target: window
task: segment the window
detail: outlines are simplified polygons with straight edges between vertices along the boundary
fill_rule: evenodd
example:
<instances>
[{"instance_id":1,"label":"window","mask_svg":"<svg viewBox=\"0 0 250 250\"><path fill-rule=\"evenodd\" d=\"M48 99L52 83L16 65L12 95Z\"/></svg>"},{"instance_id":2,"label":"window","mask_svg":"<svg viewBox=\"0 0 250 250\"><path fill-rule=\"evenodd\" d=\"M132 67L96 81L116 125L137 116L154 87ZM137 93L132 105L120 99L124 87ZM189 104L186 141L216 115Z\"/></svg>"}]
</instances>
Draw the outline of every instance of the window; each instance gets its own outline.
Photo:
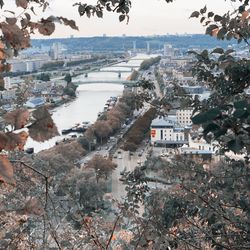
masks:
<instances>
[{"instance_id":1,"label":"window","mask_svg":"<svg viewBox=\"0 0 250 250\"><path fill-rule=\"evenodd\" d=\"M161 140L163 140L163 130L161 130Z\"/></svg>"}]
</instances>

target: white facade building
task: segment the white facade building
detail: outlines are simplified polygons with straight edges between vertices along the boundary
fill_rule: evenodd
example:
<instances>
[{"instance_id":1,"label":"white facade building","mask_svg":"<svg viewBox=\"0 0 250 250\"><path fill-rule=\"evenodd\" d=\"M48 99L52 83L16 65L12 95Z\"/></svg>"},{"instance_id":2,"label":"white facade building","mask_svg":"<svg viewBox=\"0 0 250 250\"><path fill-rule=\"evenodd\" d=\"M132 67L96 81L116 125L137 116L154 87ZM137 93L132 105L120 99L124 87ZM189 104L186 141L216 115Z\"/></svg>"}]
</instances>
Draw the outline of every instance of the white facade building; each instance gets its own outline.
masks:
<instances>
[{"instance_id":1,"label":"white facade building","mask_svg":"<svg viewBox=\"0 0 250 250\"><path fill-rule=\"evenodd\" d=\"M7 90L11 89L11 85L12 87L10 77L4 77L4 86L6 90Z\"/></svg>"},{"instance_id":2,"label":"white facade building","mask_svg":"<svg viewBox=\"0 0 250 250\"><path fill-rule=\"evenodd\" d=\"M189 147L194 149L206 151L213 153L215 152L215 146L209 143L208 143L203 139L192 139L190 135L189 137Z\"/></svg>"},{"instance_id":3,"label":"white facade building","mask_svg":"<svg viewBox=\"0 0 250 250\"><path fill-rule=\"evenodd\" d=\"M15 59L7 61L12 65L11 72L32 72L41 68L47 61L46 59L25 59L27 60L19 59Z\"/></svg>"},{"instance_id":4,"label":"white facade building","mask_svg":"<svg viewBox=\"0 0 250 250\"><path fill-rule=\"evenodd\" d=\"M153 119L151 126L151 143L155 144L159 143L166 144L182 144L187 143L185 139L185 137L184 128L181 128L178 124L171 120L167 120L163 118L158 118L154 120Z\"/></svg>"},{"instance_id":5,"label":"white facade building","mask_svg":"<svg viewBox=\"0 0 250 250\"><path fill-rule=\"evenodd\" d=\"M191 126L192 124L191 118L193 113L193 109L189 108L191 109L181 109L176 111L177 123L178 123L182 126L181 127Z\"/></svg>"},{"instance_id":6,"label":"white facade building","mask_svg":"<svg viewBox=\"0 0 250 250\"><path fill-rule=\"evenodd\" d=\"M164 56L167 57L173 57L174 55L174 50L171 44L164 44Z\"/></svg>"},{"instance_id":7,"label":"white facade building","mask_svg":"<svg viewBox=\"0 0 250 250\"><path fill-rule=\"evenodd\" d=\"M16 98L16 90L14 89L10 89L12 90L5 90L0 92L0 99L7 100L12 100Z\"/></svg>"}]
</instances>

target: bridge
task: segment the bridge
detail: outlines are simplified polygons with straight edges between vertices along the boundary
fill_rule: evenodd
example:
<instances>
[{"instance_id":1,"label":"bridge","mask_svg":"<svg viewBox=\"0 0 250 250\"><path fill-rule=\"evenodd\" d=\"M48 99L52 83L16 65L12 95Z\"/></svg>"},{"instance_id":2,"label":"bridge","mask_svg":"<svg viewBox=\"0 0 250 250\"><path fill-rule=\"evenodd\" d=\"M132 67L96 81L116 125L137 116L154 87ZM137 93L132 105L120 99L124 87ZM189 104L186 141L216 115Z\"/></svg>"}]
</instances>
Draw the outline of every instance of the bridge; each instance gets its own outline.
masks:
<instances>
[{"instance_id":1,"label":"bridge","mask_svg":"<svg viewBox=\"0 0 250 250\"><path fill-rule=\"evenodd\" d=\"M73 82L73 83L78 86L80 85L87 84L96 84L101 83L106 84L104 83L113 84L117 84L129 86L133 86L137 83L136 81L122 80L85 80L87 81L83 81Z\"/></svg>"},{"instance_id":2,"label":"bridge","mask_svg":"<svg viewBox=\"0 0 250 250\"><path fill-rule=\"evenodd\" d=\"M138 68L141 66L135 65L117 65L116 66L112 66L109 68L115 67L124 68L128 68L135 69L133 68Z\"/></svg>"},{"instance_id":3,"label":"bridge","mask_svg":"<svg viewBox=\"0 0 250 250\"><path fill-rule=\"evenodd\" d=\"M134 70L133 69L129 71L127 70L114 70L110 69L109 71L109 69L107 70L103 69L105 70L95 71L96 72L103 72L108 73L106 72L111 73L130 73Z\"/></svg>"}]
</instances>

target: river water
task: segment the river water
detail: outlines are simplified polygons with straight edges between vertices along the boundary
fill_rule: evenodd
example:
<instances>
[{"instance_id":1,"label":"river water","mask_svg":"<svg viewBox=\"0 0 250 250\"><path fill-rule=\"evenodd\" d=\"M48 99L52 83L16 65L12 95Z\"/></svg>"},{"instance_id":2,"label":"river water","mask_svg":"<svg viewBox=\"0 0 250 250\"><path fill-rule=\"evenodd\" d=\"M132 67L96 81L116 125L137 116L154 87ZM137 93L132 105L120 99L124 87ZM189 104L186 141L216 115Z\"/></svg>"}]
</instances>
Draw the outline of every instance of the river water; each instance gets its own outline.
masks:
<instances>
[{"instance_id":1,"label":"river water","mask_svg":"<svg viewBox=\"0 0 250 250\"><path fill-rule=\"evenodd\" d=\"M89 121L93 123L97 118L98 112L102 111L105 104L108 99L112 96L117 96L122 95L124 87L121 82L126 79L131 73L131 68L129 67L140 66L141 62L150 56L144 54L140 54L132 59L143 59L141 60L131 60L127 62L123 62L115 65L111 67L102 68L100 72L93 72L89 73L87 79L83 74L73 79L73 82L82 82L82 83L90 81L94 82L90 84L83 84L78 87L77 92L77 98L72 101L71 102L56 108L51 112L53 112L52 117L57 127L60 134L63 129L66 129L71 127L78 123L82 123L84 121ZM26 148L33 147L35 152L38 152L42 150L47 149L55 145L56 141L59 141L66 137L65 135L61 135L53 138L45 142L41 143L36 142L29 138L26 145ZM122 84L116 83L113 84L109 83L105 83L105 81L120 81ZM121 70L121 76L122 77L118 78L118 72L106 72L112 70L117 71ZM96 81L99 82L100 80L104 83L94 83Z\"/></svg>"}]
</instances>

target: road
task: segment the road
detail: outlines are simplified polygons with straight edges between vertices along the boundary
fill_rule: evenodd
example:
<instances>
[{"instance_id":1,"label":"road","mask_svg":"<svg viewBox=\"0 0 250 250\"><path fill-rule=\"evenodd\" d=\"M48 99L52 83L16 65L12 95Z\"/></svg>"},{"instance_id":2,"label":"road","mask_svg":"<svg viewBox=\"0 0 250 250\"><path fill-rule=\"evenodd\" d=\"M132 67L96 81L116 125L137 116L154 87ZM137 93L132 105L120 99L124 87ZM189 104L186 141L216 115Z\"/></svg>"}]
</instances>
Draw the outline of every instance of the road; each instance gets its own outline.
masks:
<instances>
[{"instance_id":1,"label":"road","mask_svg":"<svg viewBox=\"0 0 250 250\"><path fill-rule=\"evenodd\" d=\"M112 193L114 197L115 198L120 201L124 198L126 194L125 190L125 186L122 181L120 181L121 176L122 178L121 172L125 170L127 171L131 171L131 172L136 168L134 167L142 165L146 160L148 150L143 150L145 151L138 150L131 155L131 153L127 151L124 151L120 149L118 149L114 155L113 162L117 164L117 168L112 172Z\"/></svg>"}]
</instances>

